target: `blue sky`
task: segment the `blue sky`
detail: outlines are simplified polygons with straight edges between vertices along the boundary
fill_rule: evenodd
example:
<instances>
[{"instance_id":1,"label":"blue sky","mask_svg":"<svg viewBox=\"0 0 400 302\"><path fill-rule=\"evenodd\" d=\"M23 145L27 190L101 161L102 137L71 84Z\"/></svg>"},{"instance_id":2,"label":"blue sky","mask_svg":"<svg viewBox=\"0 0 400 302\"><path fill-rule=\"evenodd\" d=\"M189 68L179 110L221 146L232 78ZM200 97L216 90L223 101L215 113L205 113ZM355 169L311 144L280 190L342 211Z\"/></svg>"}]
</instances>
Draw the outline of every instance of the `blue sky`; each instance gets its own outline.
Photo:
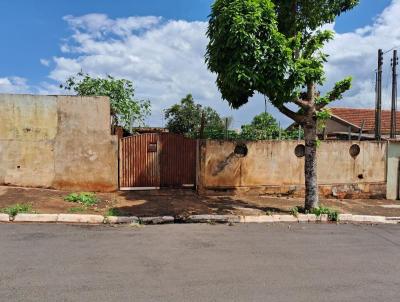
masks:
<instances>
[{"instance_id":1,"label":"blue sky","mask_svg":"<svg viewBox=\"0 0 400 302\"><path fill-rule=\"evenodd\" d=\"M198 24L194 21L206 21L210 10L211 0L34 0L0 0L0 38L2 42L0 49L0 79L11 79L15 77L23 79L22 83L17 81L12 86L16 92L34 92L46 93L46 89L62 79L69 70L67 64L80 64L87 70L96 74L107 73L125 75L139 84L142 79L138 79L135 73L124 72L114 69L111 63L99 69L92 68L88 61L93 55L88 49L67 51L62 46L75 46L81 42L76 40L73 36L78 30L80 35L88 32L88 28L76 27L77 22L84 22L88 26L88 22L78 18L91 14L103 14L107 16L107 21L120 19L125 20L133 16L159 16L163 19L153 27L144 29L149 31L165 27L168 20L186 20L185 24L177 24L173 29L165 30L169 35L182 34L184 30L189 30L193 35L197 29L201 35L205 23ZM356 9L339 17L336 22L334 29L339 35L339 40L348 38L347 34L368 26L373 26L376 19L385 8L400 1L394 0L361 0L361 4ZM174 100L164 101L162 96L163 92L162 87L155 92L151 93L143 88L146 84L150 87L149 80L141 87L137 87L139 94L144 97L159 99L162 103L156 106L156 114ZM171 92L169 98L184 94L184 90L172 83L178 79L169 79L169 85L163 86L172 89L176 89L175 94ZM177 43L193 43L192 48L199 44L207 42L202 38L196 41L185 34ZM248 120L257 110L254 106L243 112L245 116L241 113L233 115L240 115L241 119ZM203 95L200 91L198 99L206 104L210 104L211 100L216 98L216 94ZM381 44L384 49L392 47L395 40L391 40ZM98 41L93 37L93 42L100 43L102 47L107 43L112 43L112 39ZM137 51L134 55L136 61L147 62ZM160 63L155 68L171 68L171 64ZM229 114L227 107L220 106L223 113ZM208 82L208 75L196 80ZM170 69L169 73L174 72L183 73L175 68ZM60 59L72 59L66 63ZM67 21L64 16L73 16ZM56 91L48 88L49 93ZM333 47L333 51L342 49ZM180 53L173 54L179 58ZM190 51L184 54L190 56ZM148 78L155 78L154 74ZM22 88L15 87L22 84ZM125 41L125 36L120 39ZM159 121L158 116L154 121ZM102 18L96 18L96 22ZM193 70L193 74L198 71Z\"/></svg>"}]
</instances>

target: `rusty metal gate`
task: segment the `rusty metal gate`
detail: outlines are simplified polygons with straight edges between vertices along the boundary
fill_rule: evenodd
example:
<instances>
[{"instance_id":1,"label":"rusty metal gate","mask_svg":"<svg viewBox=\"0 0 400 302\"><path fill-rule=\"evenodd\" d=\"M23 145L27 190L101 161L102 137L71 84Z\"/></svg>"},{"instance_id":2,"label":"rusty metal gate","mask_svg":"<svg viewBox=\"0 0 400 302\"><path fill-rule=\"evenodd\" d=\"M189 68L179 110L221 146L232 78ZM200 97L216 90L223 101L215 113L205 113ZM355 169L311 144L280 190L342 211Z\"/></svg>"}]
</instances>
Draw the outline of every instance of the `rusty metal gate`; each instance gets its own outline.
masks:
<instances>
[{"instance_id":1,"label":"rusty metal gate","mask_svg":"<svg viewBox=\"0 0 400 302\"><path fill-rule=\"evenodd\" d=\"M130 136L121 139L120 144L119 167L120 189L125 190L156 189L162 187L181 187L194 186L196 177L196 140L187 138L182 135L167 133L149 133Z\"/></svg>"}]
</instances>

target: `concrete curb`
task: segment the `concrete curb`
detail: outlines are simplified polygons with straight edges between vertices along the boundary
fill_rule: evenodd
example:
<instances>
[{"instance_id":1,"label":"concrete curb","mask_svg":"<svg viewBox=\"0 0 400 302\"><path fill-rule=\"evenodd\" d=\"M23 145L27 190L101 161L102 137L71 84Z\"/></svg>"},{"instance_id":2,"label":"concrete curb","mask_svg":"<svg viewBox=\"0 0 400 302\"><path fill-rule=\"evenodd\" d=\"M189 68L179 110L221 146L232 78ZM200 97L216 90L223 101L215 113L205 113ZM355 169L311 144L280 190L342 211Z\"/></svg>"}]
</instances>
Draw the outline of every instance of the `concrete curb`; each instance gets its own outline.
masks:
<instances>
[{"instance_id":1,"label":"concrete curb","mask_svg":"<svg viewBox=\"0 0 400 302\"><path fill-rule=\"evenodd\" d=\"M103 224L105 220L103 216L99 215L95 215L71 214L58 214L58 217L57 222L70 223L77 223L98 224Z\"/></svg>"},{"instance_id":2,"label":"concrete curb","mask_svg":"<svg viewBox=\"0 0 400 302\"><path fill-rule=\"evenodd\" d=\"M177 220L171 216L145 217L128 216L124 217L120 216L111 216L105 217L100 215L78 214L32 214L22 213L12 217L7 214L0 213L0 222L5 223L31 222L34 223L58 223L109 224L133 224L137 223L149 225L175 223L177 222L182 223L325 223L329 222L328 215L300 214L296 216L288 215L271 215L249 216L225 215L193 215ZM400 224L400 217L393 217L347 214L339 214L338 219L338 223L361 223L384 224Z\"/></svg>"},{"instance_id":3,"label":"concrete curb","mask_svg":"<svg viewBox=\"0 0 400 302\"><path fill-rule=\"evenodd\" d=\"M106 216L104 222L108 224L129 224L138 223L140 222L138 217L134 216L108 216L107 218Z\"/></svg>"},{"instance_id":4,"label":"concrete curb","mask_svg":"<svg viewBox=\"0 0 400 302\"><path fill-rule=\"evenodd\" d=\"M58 218L58 214L30 214L20 213L22 214L18 214L13 218L13 222L32 222L49 223L53 223L57 222Z\"/></svg>"},{"instance_id":5,"label":"concrete curb","mask_svg":"<svg viewBox=\"0 0 400 302\"><path fill-rule=\"evenodd\" d=\"M0 222L10 222L10 216L8 214L0 213Z\"/></svg>"},{"instance_id":6,"label":"concrete curb","mask_svg":"<svg viewBox=\"0 0 400 302\"><path fill-rule=\"evenodd\" d=\"M241 222L240 216L230 215L191 215L182 222L195 223L237 223Z\"/></svg>"},{"instance_id":7,"label":"concrete curb","mask_svg":"<svg viewBox=\"0 0 400 302\"><path fill-rule=\"evenodd\" d=\"M162 216L158 217L145 217L139 218L139 222L142 224L159 224L174 223L175 221L174 217L170 216Z\"/></svg>"}]
</instances>

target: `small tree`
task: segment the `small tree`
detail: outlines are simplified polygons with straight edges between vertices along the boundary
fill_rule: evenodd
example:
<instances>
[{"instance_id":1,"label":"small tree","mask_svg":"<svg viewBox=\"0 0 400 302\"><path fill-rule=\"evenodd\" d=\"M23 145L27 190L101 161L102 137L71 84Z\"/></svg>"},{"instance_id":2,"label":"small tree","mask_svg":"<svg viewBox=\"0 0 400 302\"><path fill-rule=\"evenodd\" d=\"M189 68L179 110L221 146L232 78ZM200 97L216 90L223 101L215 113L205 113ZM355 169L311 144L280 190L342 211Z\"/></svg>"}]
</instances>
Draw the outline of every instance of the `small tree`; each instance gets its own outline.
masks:
<instances>
[{"instance_id":1,"label":"small tree","mask_svg":"<svg viewBox=\"0 0 400 302\"><path fill-rule=\"evenodd\" d=\"M199 134L202 122L202 116L203 114L205 128L204 133L222 132L224 128L224 125L222 120L218 113L213 109L209 107L203 107L199 104L196 104L191 94L189 94L178 103L165 110L165 119L168 121L166 126L170 132L184 134L190 137L197 137Z\"/></svg>"},{"instance_id":2,"label":"small tree","mask_svg":"<svg viewBox=\"0 0 400 302\"><path fill-rule=\"evenodd\" d=\"M113 126L120 126L129 131L131 130L131 124L135 123L139 125L143 125L145 119L150 113L151 106L149 101L137 100L134 99L134 89L133 84L131 81L124 79L116 79L112 76L108 76L105 78L95 78L81 72L77 74L77 76L68 78L65 84L59 86L62 88L73 91L81 96L108 96L110 100L111 113Z\"/></svg>"},{"instance_id":3,"label":"small tree","mask_svg":"<svg viewBox=\"0 0 400 302\"><path fill-rule=\"evenodd\" d=\"M324 107L331 102L341 98L343 93L351 87L351 78L347 78L337 83L332 90L322 97L317 91L317 85L322 85L325 79L323 66L328 56L322 52L322 45L333 38L333 32L325 30L319 28L327 23L333 22L337 16L358 4L359 0L216 0L213 5L207 34L210 40L207 48L206 59L209 69L217 74L217 85L224 99L228 101L232 107L237 108L244 104L257 92L267 97L278 110L302 126L304 130L305 142L305 209L309 210L318 206L317 165L316 159L317 137L317 118L327 116ZM292 110L285 104L292 103L298 106L298 110Z\"/></svg>"},{"instance_id":4,"label":"small tree","mask_svg":"<svg viewBox=\"0 0 400 302\"><path fill-rule=\"evenodd\" d=\"M241 135L240 135L242 139L253 140L265 140L278 137L280 132L279 126L276 120L273 116L266 112L260 114L255 116L250 124L242 125L241 130Z\"/></svg>"}]
</instances>

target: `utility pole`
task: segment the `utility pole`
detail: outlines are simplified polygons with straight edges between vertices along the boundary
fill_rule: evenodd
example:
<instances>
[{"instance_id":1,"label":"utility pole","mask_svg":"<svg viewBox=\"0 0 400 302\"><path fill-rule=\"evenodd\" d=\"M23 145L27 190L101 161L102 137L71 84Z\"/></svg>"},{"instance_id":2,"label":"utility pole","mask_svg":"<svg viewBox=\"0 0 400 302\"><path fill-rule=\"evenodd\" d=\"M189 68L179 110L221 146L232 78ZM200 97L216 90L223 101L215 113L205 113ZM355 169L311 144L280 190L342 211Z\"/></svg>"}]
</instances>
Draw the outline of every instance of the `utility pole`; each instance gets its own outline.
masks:
<instances>
[{"instance_id":1,"label":"utility pole","mask_svg":"<svg viewBox=\"0 0 400 302\"><path fill-rule=\"evenodd\" d=\"M397 114L397 67L398 61L397 54L397 50L393 50L392 67L392 88L391 119L390 138L396 138L396 134L397 128L396 130Z\"/></svg>"},{"instance_id":2,"label":"utility pole","mask_svg":"<svg viewBox=\"0 0 400 302\"><path fill-rule=\"evenodd\" d=\"M383 53L382 49L378 49L378 64L377 79L376 96L376 100L375 121L375 139L377 140L381 140L381 122L382 100L382 75L383 57Z\"/></svg>"},{"instance_id":3,"label":"utility pole","mask_svg":"<svg viewBox=\"0 0 400 302\"><path fill-rule=\"evenodd\" d=\"M203 110L202 109L201 116L201 123L200 127L199 136L200 139L204 139L204 135L205 121L205 115Z\"/></svg>"}]
</instances>

